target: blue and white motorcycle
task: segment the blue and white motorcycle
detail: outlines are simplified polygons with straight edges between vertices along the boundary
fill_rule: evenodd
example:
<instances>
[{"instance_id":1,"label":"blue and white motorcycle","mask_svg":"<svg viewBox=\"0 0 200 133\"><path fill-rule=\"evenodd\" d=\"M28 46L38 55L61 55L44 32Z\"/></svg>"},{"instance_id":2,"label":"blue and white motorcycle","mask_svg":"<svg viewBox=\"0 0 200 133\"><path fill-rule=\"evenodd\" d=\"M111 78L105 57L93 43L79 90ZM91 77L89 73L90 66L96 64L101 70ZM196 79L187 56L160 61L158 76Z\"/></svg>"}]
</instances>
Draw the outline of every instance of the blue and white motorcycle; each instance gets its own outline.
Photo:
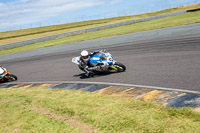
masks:
<instances>
[{"instance_id":1,"label":"blue and white motorcycle","mask_svg":"<svg viewBox=\"0 0 200 133\"><path fill-rule=\"evenodd\" d=\"M98 54L94 54L90 59L89 62L91 65L92 66L99 66L97 65L104 63L102 64L107 64L105 65L107 66L102 69L97 70L93 71L94 74L98 73L109 72L124 72L126 70L126 66L121 63L114 60L112 55L108 52L107 51L103 51L102 54L103 54L103 58L99 55ZM79 65L80 60L80 56L72 58L72 62L78 65Z\"/></svg>"}]
</instances>

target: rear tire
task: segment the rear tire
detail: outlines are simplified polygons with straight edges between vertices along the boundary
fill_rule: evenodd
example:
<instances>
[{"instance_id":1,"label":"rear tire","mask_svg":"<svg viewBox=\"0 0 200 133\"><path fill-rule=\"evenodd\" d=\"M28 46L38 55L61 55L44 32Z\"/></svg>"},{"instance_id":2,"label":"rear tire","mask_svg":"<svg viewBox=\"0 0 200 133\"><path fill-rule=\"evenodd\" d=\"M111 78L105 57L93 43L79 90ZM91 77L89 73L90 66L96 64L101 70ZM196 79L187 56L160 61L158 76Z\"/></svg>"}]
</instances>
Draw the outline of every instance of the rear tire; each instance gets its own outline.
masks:
<instances>
[{"instance_id":1,"label":"rear tire","mask_svg":"<svg viewBox=\"0 0 200 133\"><path fill-rule=\"evenodd\" d=\"M115 65L114 65L118 70L116 71L120 72L124 72L126 70L126 66L119 62L115 62Z\"/></svg>"}]
</instances>

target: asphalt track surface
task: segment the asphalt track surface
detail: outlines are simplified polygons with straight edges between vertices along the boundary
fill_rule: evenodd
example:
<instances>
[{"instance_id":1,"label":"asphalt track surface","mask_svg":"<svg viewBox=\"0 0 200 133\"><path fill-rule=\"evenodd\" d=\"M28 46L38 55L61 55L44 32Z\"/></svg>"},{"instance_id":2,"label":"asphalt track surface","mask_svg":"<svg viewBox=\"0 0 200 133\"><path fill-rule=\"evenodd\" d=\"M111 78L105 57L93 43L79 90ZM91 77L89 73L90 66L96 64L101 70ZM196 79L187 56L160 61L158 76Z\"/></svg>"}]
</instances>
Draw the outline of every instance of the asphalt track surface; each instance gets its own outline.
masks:
<instances>
[{"instance_id":1,"label":"asphalt track surface","mask_svg":"<svg viewBox=\"0 0 200 133\"><path fill-rule=\"evenodd\" d=\"M82 72L78 69L77 65L72 63L71 60L74 57L79 55L82 48L77 49L69 51L57 52L29 57L23 58L19 58L12 60L3 61L2 64L11 72L18 76L18 82L29 82L52 81L73 81L100 82L119 83L152 86L190 90L200 91L200 34L194 34L192 35L182 36L178 36L159 39L158 38L149 40L138 41L134 42L128 42L115 45L103 46L93 48L89 48L89 50L94 50L104 48L108 51L113 55L114 59L124 64L127 68L126 72L101 75L98 75L93 78L82 78Z\"/></svg>"}]
</instances>

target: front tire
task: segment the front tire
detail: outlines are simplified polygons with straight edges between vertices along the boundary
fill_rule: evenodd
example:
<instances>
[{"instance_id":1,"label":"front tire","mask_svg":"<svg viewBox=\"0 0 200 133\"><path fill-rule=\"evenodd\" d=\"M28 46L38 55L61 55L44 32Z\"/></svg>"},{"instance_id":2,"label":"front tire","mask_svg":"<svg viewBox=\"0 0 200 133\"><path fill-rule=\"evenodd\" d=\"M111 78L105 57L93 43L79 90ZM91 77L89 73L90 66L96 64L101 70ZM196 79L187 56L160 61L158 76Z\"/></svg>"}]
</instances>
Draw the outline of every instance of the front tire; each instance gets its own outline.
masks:
<instances>
[{"instance_id":1,"label":"front tire","mask_svg":"<svg viewBox=\"0 0 200 133\"><path fill-rule=\"evenodd\" d=\"M126 66L119 62L115 62L115 65L114 65L117 69L118 72L124 72L126 70Z\"/></svg>"},{"instance_id":2,"label":"front tire","mask_svg":"<svg viewBox=\"0 0 200 133\"><path fill-rule=\"evenodd\" d=\"M16 81L17 80L17 76L16 76L13 74L9 74L8 77L11 78L7 81Z\"/></svg>"}]
</instances>

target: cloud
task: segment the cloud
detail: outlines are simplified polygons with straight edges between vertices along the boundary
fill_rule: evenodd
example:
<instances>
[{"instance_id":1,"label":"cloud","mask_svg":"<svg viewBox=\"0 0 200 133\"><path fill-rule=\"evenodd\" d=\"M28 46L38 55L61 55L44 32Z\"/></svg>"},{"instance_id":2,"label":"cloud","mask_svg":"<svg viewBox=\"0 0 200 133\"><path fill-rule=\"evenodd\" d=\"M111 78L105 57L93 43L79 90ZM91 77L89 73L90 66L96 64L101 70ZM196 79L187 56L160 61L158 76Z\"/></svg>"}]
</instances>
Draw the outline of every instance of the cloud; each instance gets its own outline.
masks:
<instances>
[{"instance_id":1,"label":"cloud","mask_svg":"<svg viewBox=\"0 0 200 133\"><path fill-rule=\"evenodd\" d=\"M14 0L16 1L5 3L0 3L0 30L4 28L12 27L29 24L40 23L52 18L54 18L64 13L68 14L69 13L83 9L89 8L97 6L103 6L107 4L115 4L120 2L123 0L110 0L109 2L106 0L57 0L59 1L51 0Z\"/></svg>"}]
</instances>

